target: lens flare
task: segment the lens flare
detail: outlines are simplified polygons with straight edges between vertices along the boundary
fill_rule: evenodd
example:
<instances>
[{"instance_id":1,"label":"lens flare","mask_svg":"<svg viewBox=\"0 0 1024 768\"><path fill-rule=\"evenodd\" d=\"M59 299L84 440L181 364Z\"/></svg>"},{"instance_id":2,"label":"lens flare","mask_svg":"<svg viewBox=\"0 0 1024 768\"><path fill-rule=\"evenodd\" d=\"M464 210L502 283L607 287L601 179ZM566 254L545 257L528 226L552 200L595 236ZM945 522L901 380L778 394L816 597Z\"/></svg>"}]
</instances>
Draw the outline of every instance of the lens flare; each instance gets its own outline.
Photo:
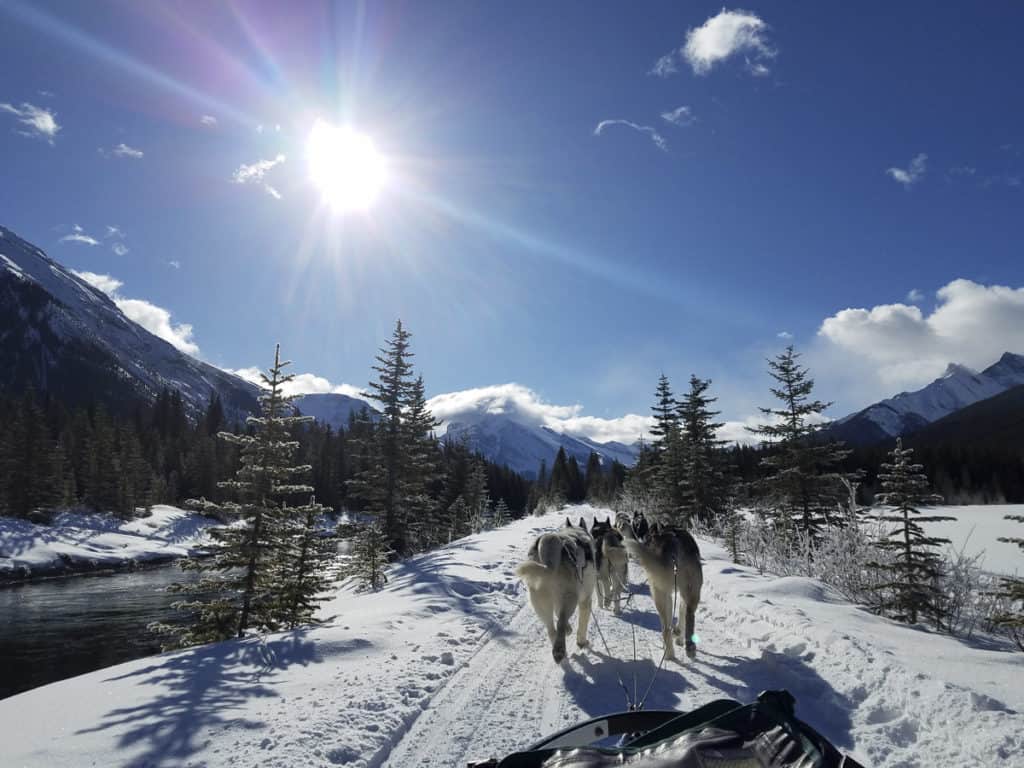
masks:
<instances>
[{"instance_id":1,"label":"lens flare","mask_svg":"<svg viewBox=\"0 0 1024 768\"><path fill-rule=\"evenodd\" d=\"M309 135L306 146L310 179L333 210L339 212L366 211L376 201L387 180L387 163L384 157L379 153L370 137L354 130L348 126L334 126L322 120L317 120Z\"/></svg>"}]
</instances>

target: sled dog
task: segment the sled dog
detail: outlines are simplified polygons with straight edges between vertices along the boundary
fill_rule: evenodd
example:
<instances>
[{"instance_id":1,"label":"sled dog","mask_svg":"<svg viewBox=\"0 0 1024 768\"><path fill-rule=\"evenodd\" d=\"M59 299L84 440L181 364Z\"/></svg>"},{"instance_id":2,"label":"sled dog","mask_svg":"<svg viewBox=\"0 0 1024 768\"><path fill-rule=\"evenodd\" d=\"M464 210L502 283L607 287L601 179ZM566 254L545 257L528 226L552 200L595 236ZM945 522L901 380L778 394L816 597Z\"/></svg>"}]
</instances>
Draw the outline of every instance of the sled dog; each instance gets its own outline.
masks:
<instances>
[{"instance_id":1,"label":"sled dog","mask_svg":"<svg viewBox=\"0 0 1024 768\"><path fill-rule=\"evenodd\" d=\"M516 573L528 587L532 606L546 629L552 645L552 655L556 663L560 663L566 656L566 634L571 631L569 620L579 607L578 626L576 636L577 645L582 648L588 646L587 633L592 611L592 601L597 575L594 540L584 525L575 525L567 518L564 527L555 532L543 534L536 539L529 551L527 560L518 566Z\"/></svg>"},{"instance_id":2,"label":"sled dog","mask_svg":"<svg viewBox=\"0 0 1024 768\"><path fill-rule=\"evenodd\" d=\"M626 548L641 564L648 578L652 595L661 623L666 659L674 659L673 634L678 643L685 646L686 654L691 658L696 657L696 644L694 640L695 614L699 602L703 579L699 548L691 535L686 531L662 527L655 522L651 527L646 541L626 538L624 542ZM673 627L673 594L678 594L678 604L680 619L685 615L684 627L685 633L681 638L679 625Z\"/></svg>"},{"instance_id":3,"label":"sled dog","mask_svg":"<svg viewBox=\"0 0 1024 768\"><path fill-rule=\"evenodd\" d=\"M590 530L595 543L597 571L597 591L600 604L607 609L614 603L614 612L618 615L621 611L621 592L628 590L628 558L621 533L612 526L610 515L603 523L595 518Z\"/></svg>"}]
</instances>

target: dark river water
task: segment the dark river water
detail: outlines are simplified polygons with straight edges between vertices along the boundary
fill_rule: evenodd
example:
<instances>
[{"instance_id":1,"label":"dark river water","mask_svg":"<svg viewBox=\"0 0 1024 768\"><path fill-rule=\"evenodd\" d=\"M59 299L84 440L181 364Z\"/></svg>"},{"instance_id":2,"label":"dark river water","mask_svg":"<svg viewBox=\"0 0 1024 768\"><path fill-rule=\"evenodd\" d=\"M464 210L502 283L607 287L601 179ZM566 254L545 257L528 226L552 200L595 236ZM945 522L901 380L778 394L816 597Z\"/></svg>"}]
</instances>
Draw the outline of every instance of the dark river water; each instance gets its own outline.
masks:
<instances>
[{"instance_id":1,"label":"dark river water","mask_svg":"<svg viewBox=\"0 0 1024 768\"><path fill-rule=\"evenodd\" d=\"M106 575L80 576L0 587L0 698L90 671L160 652L160 640L146 629L151 622L172 620L176 615L169 605L182 597L164 591L170 583L194 580L198 574L184 571L173 564L144 570Z\"/></svg>"}]
</instances>

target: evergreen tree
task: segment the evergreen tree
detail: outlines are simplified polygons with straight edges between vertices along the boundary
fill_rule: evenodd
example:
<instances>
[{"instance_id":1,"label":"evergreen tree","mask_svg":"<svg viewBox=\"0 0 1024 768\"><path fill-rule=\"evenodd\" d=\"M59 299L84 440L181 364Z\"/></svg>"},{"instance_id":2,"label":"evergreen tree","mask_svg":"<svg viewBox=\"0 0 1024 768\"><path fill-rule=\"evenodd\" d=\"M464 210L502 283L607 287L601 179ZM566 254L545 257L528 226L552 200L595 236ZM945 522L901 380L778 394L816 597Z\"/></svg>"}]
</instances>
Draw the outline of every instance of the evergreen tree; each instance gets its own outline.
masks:
<instances>
[{"instance_id":1,"label":"evergreen tree","mask_svg":"<svg viewBox=\"0 0 1024 768\"><path fill-rule=\"evenodd\" d=\"M654 439L651 445L652 450L657 454L661 454L666 446L666 442L674 432L678 430L679 420L676 401L673 395L668 377L663 372L659 379L655 395L656 399L652 411L655 422L650 431Z\"/></svg>"},{"instance_id":2,"label":"evergreen tree","mask_svg":"<svg viewBox=\"0 0 1024 768\"><path fill-rule=\"evenodd\" d=\"M849 453L838 442L825 442L815 438L816 430L813 420L831 404L811 399L814 383L807 370L798 363L799 354L790 346L773 360L769 360L770 374L777 383L770 391L782 404L777 408L760 408L769 423L748 429L773 444L773 451L761 460L761 466L769 472L762 482L772 509L769 515L782 535L791 535L796 526L813 540L817 538L823 525L836 523L834 511L842 495L841 475L836 468Z\"/></svg>"},{"instance_id":3,"label":"evergreen tree","mask_svg":"<svg viewBox=\"0 0 1024 768\"><path fill-rule=\"evenodd\" d=\"M568 499L570 487L568 460L564 447L560 446L553 464L548 485L548 496L555 505L564 504Z\"/></svg>"},{"instance_id":4,"label":"evergreen tree","mask_svg":"<svg viewBox=\"0 0 1024 768\"><path fill-rule=\"evenodd\" d=\"M721 453L722 441L717 440L717 431L723 424L712 420L720 412L711 410L711 405L718 399L707 395L711 382L691 375L690 388L679 404L678 412L681 426L683 468L681 474L683 505L689 518L695 517L708 524L723 508L726 495L726 482Z\"/></svg>"},{"instance_id":5,"label":"evergreen tree","mask_svg":"<svg viewBox=\"0 0 1024 768\"><path fill-rule=\"evenodd\" d=\"M395 553L389 549L386 534L377 520L372 520L354 526L354 530L348 526L339 526L339 535L345 538L350 538L352 545L349 558L342 566L341 575L352 579L358 584L376 591L387 583L386 567Z\"/></svg>"},{"instance_id":6,"label":"evergreen tree","mask_svg":"<svg viewBox=\"0 0 1024 768\"><path fill-rule=\"evenodd\" d=\"M477 533L484 529L489 513L490 498L487 483L486 468L482 457L474 457L472 465L462 497L468 518L468 531L456 531L456 535L463 535L467 533Z\"/></svg>"},{"instance_id":7,"label":"evergreen tree","mask_svg":"<svg viewBox=\"0 0 1024 768\"><path fill-rule=\"evenodd\" d=\"M509 522L510 514L508 506L504 498L500 498L495 505L494 509L492 522L495 529L503 526Z\"/></svg>"},{"instance_id":8,"label":"evergreen tree","mask_svg":"<svg viewBox=\"0 0 1024 768\"><path fill-rule=\"evenodd\" d=\"M322 535L319 523L326 513L326 508L311 498L308 503L300 507L282 508L284 527L282 538L282 552L275 560L277 586L276 611L279 624L290 629L311 622L317 607L325 598L323 594L329 587L331 580L328 575L328 568L335 558L335 539Z\"/></svg>"},{"instance_id":9,"label":"evergreen tree","mask_svg":"<svg viewBox=\"0 0 1024 768\"><path fill-rule=\"evenodd\" d=\"M409 537L412 547L417 550L424 550L441 543L438 539L438 526L441 520L439 503L429 494L429 486L439 474L439 450L434 431L439 424L427 407L423 380L421 375L413 381L409 390L407 407L403 416L403 425L405 444L405 457L403 477L400 485L401 495L400 501L407 524Z\"/></svg>"},{"instance_id":10,"label":"evergreen tree","mask_svg":"<svg viewBox=\"0 0 1024 768\"><path fill-rule=\"evenodd\" d=\"M571 503L579 503L583 501L585 497L585 481L575 456L571 456L568 460L566 473L567 483L566 500Z\"/></svg>"},{"instance_id":11,"label":"evergreen tree","mask_svg":"<svg viewBox=\"0 0 1024 768\"><path fill-rule=\"evenodd\" d=\"M942 594L935 584L941 573L941 556L933 550L951 540L927 535L921 524L956 519L948 516L921 516L919 507L942 503L942 497L932 493L921 465L910 462L913 449L904 449L900 438L891 453L892 461L883 465L880 477L882 488L881 503L891 507L892 511L876 516L879 521L897 523L897 527L874 545L881 550L895 552L897 558L890 564L871 563L870 567L889 575L890 579L874 588L885 593L879 607L900 620L916 624L919 614L927 615L937 622L941 619Z\"/></svg>"},{"instance_id":12,"label":"evergreen tree","mask_svg":"<svg viewBox=\"0 0 1024 768\"><path fill-rule=\"evenodd\" d=\"M246 629L271 630L278 628L285 613L280 577L284 569L290 567L288 547L294 528L284 501L294 494L310 494L313 488L293 481L310 472L310 467L291 463L298 446L289 433L291 426L311 420L307 417L291 415L293 397L284 395L282 388L295 377L282 371L289 363L281 360L278 345L273 366L261 378L266 388L259 396L261 415L248 417L254 434L219 433L221 438L239 447L241 465L234 479L219 484L237 497L237 501L213 506L234 524L209 531L213 541L209 559L186 561L183 567L202 572L198 584L175 586L176 591L188 593L191 598L176 605L194 613L194 623L183 629L156 626L156 630L178 635L178 644L187 645L244 636ZM172 410L172 425L177 422Z\"/></svg>"},{"instance_id":13,"label":"evergreen tree","mask_svg":"<svg viewBox=\"0 0 1024 768\"><path fill-rule=\"evenodd\" d=\"M1011 602L1014 608L996 617L996 624L1010 633L1019 647L1024 651L1024 578L1016 576L1003 578L1001 582L1002 589L998 594ZM1015 544L1024 552L1024 537L999 537L1000 542ZM1006 515L1004 519L1024 523L1024 515Z\"/></svg>"},{"instance_id":14,"label":"evergreen tree","mask_svg":"<svg viewBox=\"0 0 1024 768\"><path fill-rule=\"evenodd\" d=\"M602 501L607 499L604 474L602 469L600 457L596 452L591 451L588 458L585 473L585 496L588 501Z\"/></svg>"}]
</instances>

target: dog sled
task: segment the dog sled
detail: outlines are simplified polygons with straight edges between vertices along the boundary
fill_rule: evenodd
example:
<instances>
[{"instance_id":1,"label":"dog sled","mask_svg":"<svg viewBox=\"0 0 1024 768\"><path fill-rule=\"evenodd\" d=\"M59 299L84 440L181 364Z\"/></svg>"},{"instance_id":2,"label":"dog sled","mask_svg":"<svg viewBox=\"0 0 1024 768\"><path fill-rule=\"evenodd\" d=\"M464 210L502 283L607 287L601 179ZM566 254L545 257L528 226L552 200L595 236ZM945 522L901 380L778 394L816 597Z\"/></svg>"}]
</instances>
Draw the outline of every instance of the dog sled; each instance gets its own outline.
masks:
<instances>
[{"instance_id":1,"label":"dog sled","mask_svg":"<svg viewBox=\"0 0 1024 768\"><path fill-rule=\"evenodd\" d=\"M607 715L584 722L549 736L525 750L504 757L471 762L467 768L604 768L614 766L629 766L633 768L708 768L864 768L859 763L842 753L818 732L795 716L795 699L787 690L762 692L755 702L745 705L730 699L715 700L691 712L643 710Z\"/></svg>"}]
</instances>

